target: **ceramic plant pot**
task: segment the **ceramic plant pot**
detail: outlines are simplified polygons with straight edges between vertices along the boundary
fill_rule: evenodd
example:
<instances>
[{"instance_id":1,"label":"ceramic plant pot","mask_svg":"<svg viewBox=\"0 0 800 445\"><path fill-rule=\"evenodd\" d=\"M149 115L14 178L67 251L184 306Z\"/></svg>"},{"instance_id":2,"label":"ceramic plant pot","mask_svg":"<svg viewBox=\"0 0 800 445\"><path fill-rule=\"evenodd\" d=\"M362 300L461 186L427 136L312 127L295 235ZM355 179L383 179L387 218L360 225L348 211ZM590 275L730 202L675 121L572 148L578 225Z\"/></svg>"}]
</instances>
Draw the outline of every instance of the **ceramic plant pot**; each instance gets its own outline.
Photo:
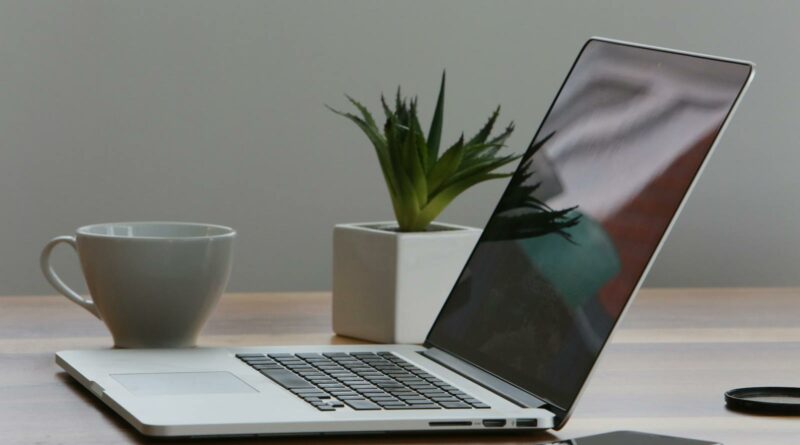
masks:
<instances>
[{"instance_id":1,"label":"ceramic plant pot","mask_svg":"<svg viewBox=\"0 0 800 445\"><path fill-rule=\"evenodd\" d=\"M434 222L427 232L415 232L401 233L394 230L396 223L389 222L338 224L334 229L333 288L333 329L338 334L383 343L422 343L480 236L481 229Z\"/></svg>"}]
</instances>

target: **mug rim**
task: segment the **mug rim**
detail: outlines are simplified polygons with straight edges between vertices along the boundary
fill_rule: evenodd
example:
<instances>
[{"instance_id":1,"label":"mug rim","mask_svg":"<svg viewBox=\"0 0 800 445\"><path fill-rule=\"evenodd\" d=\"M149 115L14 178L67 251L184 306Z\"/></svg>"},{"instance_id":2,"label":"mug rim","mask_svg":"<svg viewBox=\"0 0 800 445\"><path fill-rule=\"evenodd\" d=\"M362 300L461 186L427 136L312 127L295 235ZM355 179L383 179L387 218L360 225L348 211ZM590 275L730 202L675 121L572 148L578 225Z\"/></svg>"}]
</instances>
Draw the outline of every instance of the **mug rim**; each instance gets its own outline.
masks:
<instances>
[{"instance_id":1,"label":"mug rim","mask_svg":"<svg viewBox=\"0 0 800 445\"><path fill-rule=\"evenodd\" d=\"M126 240L163 240L167 239L178 240L217 239L218 238L235 237L236 231L231 227L215 224L191 222L169 221L125 221L121 222L114 222L98 223L82 226L76 229L76 235L90 237L104 238ZM127 236L93 232L92 229L108 226L120 226L118 225L139 226L173 226L196 227L202 227L221 230L222 233L199 235L179 235L163 236L143 235Z\"/></svg>"}]
</instances>

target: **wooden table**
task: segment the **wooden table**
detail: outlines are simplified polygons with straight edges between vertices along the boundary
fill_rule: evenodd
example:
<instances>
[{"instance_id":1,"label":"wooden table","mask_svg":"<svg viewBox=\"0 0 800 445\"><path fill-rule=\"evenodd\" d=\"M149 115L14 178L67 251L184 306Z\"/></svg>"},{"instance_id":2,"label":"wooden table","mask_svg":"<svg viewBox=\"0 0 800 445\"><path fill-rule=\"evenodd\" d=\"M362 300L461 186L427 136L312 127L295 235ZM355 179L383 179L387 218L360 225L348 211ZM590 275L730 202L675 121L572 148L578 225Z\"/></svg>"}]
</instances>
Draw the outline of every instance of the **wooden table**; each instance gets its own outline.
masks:
<instances>
[{"instance_id":1,"label":"wooden table","mask_svg":"<svg viewBox=\"0 0 800 445\"><path fill-rule=\"evenodd\" d=\"M316 439L325 443L536 443L620 429L630 429L716 440L728 444L800 444L800 418L745 415L725 410L722 393L733 387L764 385L800 385L800 289L675 289L642 291L604 357L571 422L560 432L525 435L432 435L349 437ZM0 297L0 443L87 444L139 443L148 441L66 375L53 362L53 352L63 349L106 348L112 344L101 322L62 297ZM356 340L336 336L331 333L329 293L274 293L270 294L234 294L226 295L206 327L201 343L210 346L351 343ZM193 443L308 443L308 438L204 441Z\"/></svg>"}]
</instances>

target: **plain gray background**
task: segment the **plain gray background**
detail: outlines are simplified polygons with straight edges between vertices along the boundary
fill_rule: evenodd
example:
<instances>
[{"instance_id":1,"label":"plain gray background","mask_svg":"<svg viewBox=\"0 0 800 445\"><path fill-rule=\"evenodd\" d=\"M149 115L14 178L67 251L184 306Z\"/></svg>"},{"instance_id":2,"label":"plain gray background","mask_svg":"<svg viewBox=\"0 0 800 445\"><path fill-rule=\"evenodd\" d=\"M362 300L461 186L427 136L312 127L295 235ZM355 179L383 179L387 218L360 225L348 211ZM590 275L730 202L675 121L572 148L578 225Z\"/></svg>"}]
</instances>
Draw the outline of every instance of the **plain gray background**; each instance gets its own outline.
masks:
<instances>
[{"instance_id":1,"label":"plain gray background","mask_svg":"<svg viewBox=\"0 0 800 445\"><path fill-rule=\"evenodd\" d=\"M424 122L430 117L442 68L448 71L448 94L445 115L445 143L480 126L496 104L503 104L501 122L518 122L509 149L520 152L532 136L583 41L595 35L752 60L758 65L756 78L646 284L653 286L746 286L800 284L800 217L798 123L800 116L798 2L710 1L395 1L214 1L2 1L0 10L0 294L53 294L38 271L39 248L52 236L69 233L86 223L127 220L189 220L234 226L240 233L230 291L329 289L332 227L335 223L390 219L392 215L372 147L353 125L323 108L323 103L346 109L345 92L377 111L380 91L391 94L399 83L406 92L419 94ZM482 227L505 184L496 182L467 191L440 219ZM77 260L67 248L59 249L55 263L71 283L79 283Z\"/></svg>"}]
</instances>

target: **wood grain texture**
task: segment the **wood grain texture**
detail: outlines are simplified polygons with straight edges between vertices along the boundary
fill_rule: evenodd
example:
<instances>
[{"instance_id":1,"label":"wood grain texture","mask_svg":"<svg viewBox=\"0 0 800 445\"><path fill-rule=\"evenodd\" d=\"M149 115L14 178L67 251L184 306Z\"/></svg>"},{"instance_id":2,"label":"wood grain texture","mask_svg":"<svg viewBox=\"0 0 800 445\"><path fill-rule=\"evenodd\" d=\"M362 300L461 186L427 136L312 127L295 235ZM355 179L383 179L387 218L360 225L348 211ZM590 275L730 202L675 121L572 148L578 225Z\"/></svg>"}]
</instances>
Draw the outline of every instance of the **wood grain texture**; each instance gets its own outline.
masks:
<instances>
[{"instance_id":1,"label":"wood grain texture","mask_svg":"<svg viewBox=\"0 0 800 445\"><path fill-rule=\"evenodd\" d=\"M749 416L726 410L722 397L724 390L740 386L781 385L800 386L800 289L674 289L642 291L604 356L570 423L562 431L529 435L396 435L315 439L321 443L341 444L358 443L471 443L537 443L621 429L631 429L720 441L728 445L746 444L793 445L800 443L800 417ZM0 297L0 443L108 444L149 442L59 369L52 360L55 350L111 347L111 340L101 322L62 297ZM246 346L263 345L353 343L358 341L332 335L330 316L330 298L328 293L276 293L268 294L226 294L203 333L202 346ZM315 441L308 438L185 441L180 443L223 444L241 443L300 444ZM156 440L161 444L179 442Z\"/></svg>"}]
</instances>

